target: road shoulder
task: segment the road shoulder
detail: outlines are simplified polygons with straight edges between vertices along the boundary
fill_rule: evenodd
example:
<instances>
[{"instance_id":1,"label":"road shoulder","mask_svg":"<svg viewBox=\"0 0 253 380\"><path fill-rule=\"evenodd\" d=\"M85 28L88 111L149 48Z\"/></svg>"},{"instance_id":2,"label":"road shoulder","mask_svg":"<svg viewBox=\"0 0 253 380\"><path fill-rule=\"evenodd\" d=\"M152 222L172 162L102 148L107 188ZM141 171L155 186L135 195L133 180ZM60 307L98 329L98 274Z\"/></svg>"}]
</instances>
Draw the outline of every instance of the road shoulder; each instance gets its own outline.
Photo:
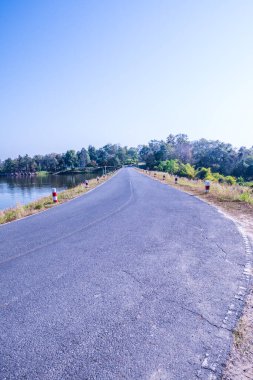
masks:
<instances>
[{"instance_id":1,"label":"road shoulder","mask_svg":"<svg viewBox=\"0 0 253 380\"><path fill-rule=\"evenodd\" d=\"M222 380L246 380L253 379L253 293L252 281L253 271L252 267L253 228L253 206L242 203L234 202L219 202L211 193L207 195L203 192L200 193L193 189L193 190L177 184L168 183L168 185L197 198L200 200L205 202L214 207L226 217L232 219L243 236L247 258L247 260L244 271L249 283L246 297L242 297L244 304L242 311L235 326L232 330L233 334L233 342L226 365L223 372ZM156 176L151 174L150 178L166 184L166 180L164 181L161 173L157 173ZM142 171L142 174L146 175L146 173ZM211 378L216 379L216 377Z\"/></svg>"}]
</instances>

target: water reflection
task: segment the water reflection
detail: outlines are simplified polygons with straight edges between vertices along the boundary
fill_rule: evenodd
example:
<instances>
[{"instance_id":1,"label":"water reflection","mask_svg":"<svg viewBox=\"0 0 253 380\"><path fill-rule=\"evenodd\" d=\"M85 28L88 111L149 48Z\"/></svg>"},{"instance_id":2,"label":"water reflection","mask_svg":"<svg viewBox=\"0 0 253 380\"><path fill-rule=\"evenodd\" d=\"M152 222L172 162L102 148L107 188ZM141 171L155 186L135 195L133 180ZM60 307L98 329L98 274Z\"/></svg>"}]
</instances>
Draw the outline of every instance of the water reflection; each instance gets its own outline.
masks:
<instances>
[{"instance_id":1,"label":"water reflection","mask_svg":"<svg viewBox=\"0 0 253 380\"><path fill-rule=\"evenodd\" d=\"M10 177L0 176L0 208L1 210L21 204L26 204L41 197L51 195L52 186L56 188L58 192L75 186L83 182L87 179L97 178L95 177L102 174L102 172L97 172L95 173L59 175L48 175L40 177L35 176L31 177Z\"/></svg>"}]
</instances>

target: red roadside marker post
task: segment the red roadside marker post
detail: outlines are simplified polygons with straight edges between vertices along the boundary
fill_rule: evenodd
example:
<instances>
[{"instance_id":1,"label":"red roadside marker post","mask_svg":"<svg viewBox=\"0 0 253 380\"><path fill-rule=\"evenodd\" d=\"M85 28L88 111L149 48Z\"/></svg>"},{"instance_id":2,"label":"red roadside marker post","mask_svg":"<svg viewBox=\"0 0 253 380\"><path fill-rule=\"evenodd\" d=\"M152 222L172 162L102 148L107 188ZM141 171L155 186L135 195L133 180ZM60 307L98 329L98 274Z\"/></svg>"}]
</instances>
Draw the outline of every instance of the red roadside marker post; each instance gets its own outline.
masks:
<instances>
[{"instance_id":1,"label":"red roadside marker post","mask_svg":"<svg viewBox=\"0 0 253 380\"><path fill-rule=\"evenodd\" d=\"M53 202L56 203L58 202L58 196L56 190L56 188L52 188L52 194Z\"/></svg>"}]
</instances>

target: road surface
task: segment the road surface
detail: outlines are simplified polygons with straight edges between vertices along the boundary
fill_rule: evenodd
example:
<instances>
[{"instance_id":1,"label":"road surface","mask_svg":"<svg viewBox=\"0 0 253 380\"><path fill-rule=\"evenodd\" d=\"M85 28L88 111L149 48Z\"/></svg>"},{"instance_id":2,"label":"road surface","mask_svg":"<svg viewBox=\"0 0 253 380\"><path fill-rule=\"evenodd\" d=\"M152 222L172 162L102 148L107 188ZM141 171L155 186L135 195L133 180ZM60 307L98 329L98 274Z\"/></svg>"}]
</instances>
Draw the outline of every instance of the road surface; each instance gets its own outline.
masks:
<instances>
[{"instance_id":1,"label":"road surface","mask_svg":"<svg viewBox=\"0 0 253 380\"><path fill-rule=\"evenodd\" d=\"M0 305L1 354L0 379L47 379L182 380L218 378L231 343L231 328L225 318L241 309L242 301L235 298L241 285L245 254L242 238L232 221L225 218L213 208L197 199L151 179L131 169L122 169L116 176L95 190L70 202L31 217L0 227L0 274L1 278Z\"/></svg>"}]
</instances>

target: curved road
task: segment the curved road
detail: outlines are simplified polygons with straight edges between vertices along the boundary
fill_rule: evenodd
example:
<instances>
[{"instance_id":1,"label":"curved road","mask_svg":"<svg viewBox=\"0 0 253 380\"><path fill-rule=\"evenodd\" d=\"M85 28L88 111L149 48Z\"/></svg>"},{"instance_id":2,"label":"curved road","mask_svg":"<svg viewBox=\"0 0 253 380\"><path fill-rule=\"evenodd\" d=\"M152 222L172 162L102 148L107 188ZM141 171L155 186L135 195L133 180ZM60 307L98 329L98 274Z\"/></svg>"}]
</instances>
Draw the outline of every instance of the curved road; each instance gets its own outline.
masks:
<instances>
[{"instance_id":1,"label":"curved road","mask_svg":"<svg viewBox=\"0 0 253 380\"><path fill-rule=\"evenodd\" d=\"M230 327L223 322L230 307L240 309L240 303L233 304L240 285L245 257L243 241L233 222L225 218L213 208L195 198L153 180L130 169L122 169L117 175L103 185L86 195L43 213L0 227L0 270L1 282L0 305L1 354L0 379L46 379L183 380L220 378L220 372L231 343ZM217 356L217 368L210 369L207 361Z\"/></svg>"}]
</instances>

